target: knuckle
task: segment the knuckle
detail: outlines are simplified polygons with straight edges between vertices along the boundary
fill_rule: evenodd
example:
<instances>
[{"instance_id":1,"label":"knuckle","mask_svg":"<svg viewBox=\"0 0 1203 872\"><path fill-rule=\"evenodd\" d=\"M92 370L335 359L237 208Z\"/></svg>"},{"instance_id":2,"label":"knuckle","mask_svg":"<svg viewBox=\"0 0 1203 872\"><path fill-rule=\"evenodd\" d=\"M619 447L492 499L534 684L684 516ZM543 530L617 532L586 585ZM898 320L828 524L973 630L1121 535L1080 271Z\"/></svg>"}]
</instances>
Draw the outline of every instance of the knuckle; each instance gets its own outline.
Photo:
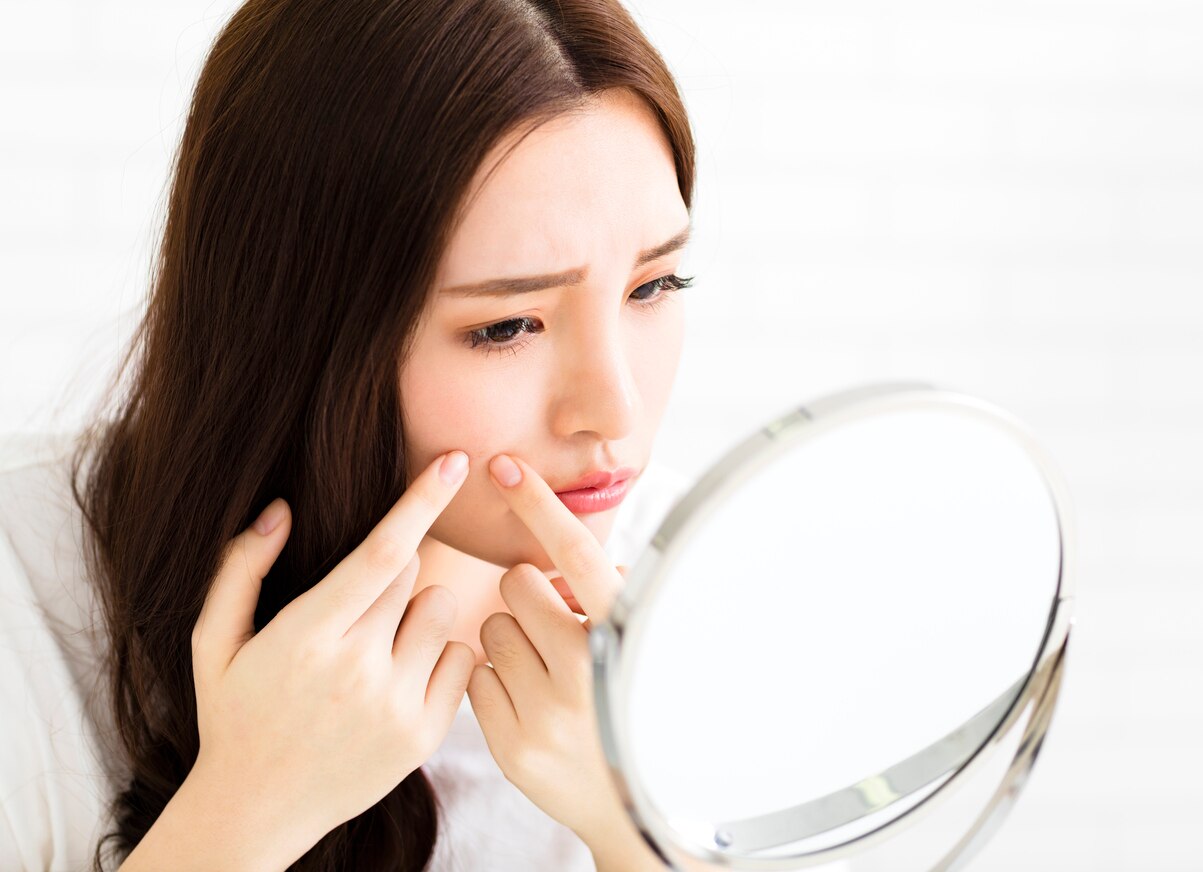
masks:
<instances>
[{"instance_id":1,"label":"knuckle","mask_svg":"<svg viewBox=\"0 0 1203 872\"><path fill-rule=\"evenodd\" d=\"M538 581L547 578L538 568L528 563L519 563L505 572L499 582L499 589L504 599L509 600L515 595L531 590Z\"/></svg>"},{"instance_id":2,"label":"knuckle","mask_svg":"<svg viewBox=\"0 0 1203 872\"><path fill-rule=\"evenodd\" d=\"M482 641L487 643L499 639L504 630L504 626L507 622L507 619L512 619L511 616L503 612L496 612L491 614L482 622L480 630L480 636Z\"/></svg>"},{"instance_id":3,"label":"knuckle","mask_svg":"<svg viewBox=\"0 0 1203 872\"><path fill-rule=\"evenodd\" d=\"M358 594L349 584L341 584L333 587L328 593L328 599L331 608L336 611L341 611L349 609L354 606L359 606L361 611L370 604L363 601L362 594Z\"/></svg>"},{"instance_id":4,"label":"knuckle","mask_svg":"<svg viewBox=\"0 0 1203 872\"><path fill-rule=\"evenodd\" d=\"M304 670L313 669L320 662L322 655L322 648L315 638L307 637L299 640L290 647L289 656L293 667L298 670Z\"/></svg>"},{"instance_id":5,"label":"knuckle","mask_svg":"<svg viewBox=\"0 0 1203 872\"><path fill-rule=\"evenodd\" d=\"M520 649L513 631L516 621L512 616L506 613L493 613L481 624L481 641L489 656L490 661L497 665L505 666L514 665L519 655Z\"/></svg>"},{"instance_id":6,"label":"knuckle","mask_svg":"<svg viewBox=\"0 0 1203 872\"><path fill-rule=\"evenodd\" d=\"M408 563L409 557L406 553L406 546L394 537L381 531L377 531L369 537L365 555L369 564L375 569L397 573Z\"/></svg>"},{"instance_id":7,"label":"knuckle","mask_svg":"<svg viewBox=\"0 0 1203 872\"><path fill-rule=\"evenodd\" d=\"M433 585L421 592L410 607L415 611L420 628L415 642L424 656L437 657L445 649L448 637L454 627L454 593L438 585ZM446 606L449 601L451 607Z\"/></svg>"},{"instance_id":8,"label":"knuckle","mask_svg":"<svg viewBox=\"0 0 1203 872\"><path fill-rule=\"evenodd\" d=\"M422 609L423 613L423 625L428 635L436 636L444 636L450 632L453 626L456 612L456 598L454 593L444 586L438 585L432 585L422 591L423 597Z\"/></svg>"},{"instance_id":9,"label":"knuckle","mask_svg":"<svg viewBox=\"0 0 1203 872\"><path fill-rule=\"evenodd\" d=\"M437 659L445 648L445 633L434 631L427 627L428 631L420 635L417 644L421 653L424 658L433 659Z\"/></svg>"},{"instance_id":10,"label":"knuckle","mask_svg":"<svg viewBox=\"0 0 1203 872\"><path fill-rule=\"evenodd\" d=\"M469 645L460 641L449 641L447 645L447 656L460 662L460 667L456 674L464 676L462 683L466 685L467 679L475 665L475 653Z\"/></svg>"},{"instance_id":11,"label":"knuckle","mask_svg":"<svg viewBox=\"0 0 1203 872\"><path fill-rule=\"evenodd\" d=\"M463 642L449 641L446 646L441 656L449 661L449 666L455 666L454 672L457 677L456 681L446 683L443 692L445 697L444 701L449 704L458 704L466 690L467 678L475 664L475 654L469 646ZM461 680L458 676L465 676Z\"/></svg>"},{"instance_id":12,"label":"knuckle","mask_svg":"<svg viewBox=\"0 0 1203 872\"><path fill-rule=\"evenodd\" d=\"M458 601L454 592L444 585L434 584L424 589L424 595L430 603L429 608L435 613L451 618L456 609Z\"/></svg>"},{"instance_id":13,"label":"knuckle","mask_svg":"<svg viewBox=\"0 0 1203 872\"><path fill-rule=\"evenodd\" d=\"M528 563L520 563L515 568L515 574L529 584L541 584L546 583L548 579L544 572L532 564Z\"/></svg>"}]
</instances>

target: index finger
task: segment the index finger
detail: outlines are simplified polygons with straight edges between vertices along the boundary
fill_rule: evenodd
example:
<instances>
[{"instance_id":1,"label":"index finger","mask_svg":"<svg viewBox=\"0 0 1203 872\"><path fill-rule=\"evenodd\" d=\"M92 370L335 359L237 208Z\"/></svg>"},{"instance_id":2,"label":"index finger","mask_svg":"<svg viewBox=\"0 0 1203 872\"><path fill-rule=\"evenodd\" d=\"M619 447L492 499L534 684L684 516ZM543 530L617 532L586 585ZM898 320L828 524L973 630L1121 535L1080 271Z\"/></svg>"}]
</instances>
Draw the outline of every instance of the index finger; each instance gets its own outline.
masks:
<instances>
[{"instance_id":1,"label":"index finger","mask_svg":"<svg viewBox=\"0 0 1203 872\"><path fill-rule=\"evenodd\" d=\"M623 586L624 578L612 564L602 545L592 533L561 500L540 475L521 459L511 454L510 458L522 471L521 481L511 487L499 487L510 506L540 543L566 582L585 615L596 622L604 620Z\"/></svg>"},{"instance_id":2,"label":"index finger","mask_svg":"<svg viewBox=\"0 0 1203 872\"><path fill-rule=\"evenodd\" d=\"M464 451L452 451L438 457L412 481L404 493L357 547L353 550L320 582L293 601L288 608L313 628L321 627L341 636L355 623L411 561L421 540L465 480L468 469L468 457Z\"/></svg>"}]
</instances>

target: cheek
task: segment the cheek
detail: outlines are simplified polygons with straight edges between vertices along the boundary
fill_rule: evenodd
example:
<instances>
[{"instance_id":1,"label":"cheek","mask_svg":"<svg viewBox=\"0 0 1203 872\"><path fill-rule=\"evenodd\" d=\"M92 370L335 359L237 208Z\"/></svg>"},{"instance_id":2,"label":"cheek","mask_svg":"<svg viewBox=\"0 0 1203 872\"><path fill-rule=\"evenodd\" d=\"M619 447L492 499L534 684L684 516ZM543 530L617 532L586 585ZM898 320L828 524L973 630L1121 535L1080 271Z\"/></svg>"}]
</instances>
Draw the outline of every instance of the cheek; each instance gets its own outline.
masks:
<instances>
[{"instance_id":1,"label":"cheek","mask_svg":"<svg viewBox=\"0 0 1203 872\"><path fill-rule=\"evenodd\" d=\"M459 449L468 452L471 463L469 476L449 505L431 525L428 535L459 551L499 565L510 556L507 549L514 532L506 532L506 505L489 479L487 464L494 454L524 446L529 440L532 396L522 390L531 380L517 377L502 361L495 370L461 359L467 355L439 354L412 358L401 380L406 444L410 470L421 470L446 450Z\"/></svg>"},{"instance_id":2,"label":"cheek","mask_svg":"<svg viewBox=\"0 0 1203 872\"><path fill-rule=\"evenodd\" d=\"M656 323L653 335L641 335L632 349L634 376L640 387L641 396L647 409L654 413L662 410L667 403L677 372L683 348L685 330L683 305L678 301L670 313L665 313Z\"/></svg>"},{"instance_id":3,"label":"cheek","mask_svg":"<svg viewBox=\"0 0 1203 872\"><path fill-rule=\"evenodd\" d=\"M401 386L405 434L413 465L417 469L445 451L458 448L469 453L474 473L495 453L523 445L534 415L535 383L526 375L520 374L506 361L488 360L494 367L484 366L468 354L445 350L415 355L402 373Z\"/></svg>"}]
</instances>

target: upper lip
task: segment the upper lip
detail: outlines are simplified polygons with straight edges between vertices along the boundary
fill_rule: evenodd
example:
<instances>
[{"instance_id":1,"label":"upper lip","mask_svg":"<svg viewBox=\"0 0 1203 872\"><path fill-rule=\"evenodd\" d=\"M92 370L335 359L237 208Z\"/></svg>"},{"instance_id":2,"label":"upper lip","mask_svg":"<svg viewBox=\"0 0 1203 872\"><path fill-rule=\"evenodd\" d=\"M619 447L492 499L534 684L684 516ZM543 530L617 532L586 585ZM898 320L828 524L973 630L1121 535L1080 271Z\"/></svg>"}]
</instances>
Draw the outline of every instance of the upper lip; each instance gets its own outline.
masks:
<instances>
[{"instance_id":1,"label":"upper lip","mask_svg":"<svg viewBox=\"0 0 1203 872\"><path fill-rule=\"evenodd\" d=\"M613 470L604 469L592 471L568 486L555 491L559 493L588 488L604 488L614 483L628 478L636 474L637 470L630 467L620 467Z\"/></svg>"}]
</instances>

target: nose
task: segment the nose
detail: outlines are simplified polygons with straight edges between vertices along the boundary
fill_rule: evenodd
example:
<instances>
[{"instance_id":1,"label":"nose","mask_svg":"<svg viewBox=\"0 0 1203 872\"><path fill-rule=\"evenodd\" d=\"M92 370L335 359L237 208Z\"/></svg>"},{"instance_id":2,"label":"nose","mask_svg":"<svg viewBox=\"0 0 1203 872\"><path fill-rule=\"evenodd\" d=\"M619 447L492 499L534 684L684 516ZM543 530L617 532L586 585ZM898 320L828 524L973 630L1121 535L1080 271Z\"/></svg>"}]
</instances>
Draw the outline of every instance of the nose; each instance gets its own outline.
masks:
<instances>
[{"instance_id":1,"label":"nose","mask_svg":"<svg viewBox=\"0 0 1203 872\"><path fill-rule=\"evenodd\" d=\"M570 437L579 431L591 431L608 441L619 441L632 435L640 409L639 391L632 375L630 354L622 333L619 315L612 312L607 314L591 313L578 324L572 339L559 355L557 401L553 416L556 435Z\"/></svg>"}]
</instances>

